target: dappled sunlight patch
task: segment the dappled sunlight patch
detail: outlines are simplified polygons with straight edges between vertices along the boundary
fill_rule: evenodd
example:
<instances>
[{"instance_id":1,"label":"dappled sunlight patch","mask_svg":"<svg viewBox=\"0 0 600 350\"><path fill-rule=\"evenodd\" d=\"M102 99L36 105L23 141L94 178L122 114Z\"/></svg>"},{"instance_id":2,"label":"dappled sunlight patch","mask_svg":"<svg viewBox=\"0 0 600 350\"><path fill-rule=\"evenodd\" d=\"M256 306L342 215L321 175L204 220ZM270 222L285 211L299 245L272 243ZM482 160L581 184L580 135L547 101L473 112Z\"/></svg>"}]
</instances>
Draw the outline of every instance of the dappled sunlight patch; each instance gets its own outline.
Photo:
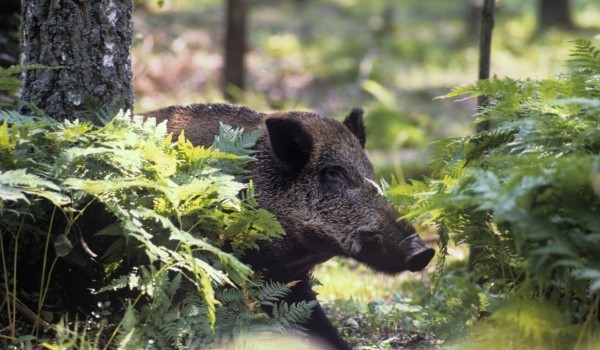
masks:
<instances>
[{"instance_id":1,"label":"dappled sunlight patch","mask_svg":"<svg viewBox=\"0 0 600 350\"><path fill-rule=\"evenodd\" d=\"M314 272L315 277L322 283L314 288L319 294L319 300L341 300L350 299L363 302L368 302L379 296L383 296L390 292L401 294L403 280L404 281L408 279L421 280L428 280L426 272L419 272L413 273L407 272L394 276L385 275L371 270L364 266L352 260L341 259L335 258L317 267Z\"/></svg>"},{"instance_id":2,"label":"dappled sunlight patch","mask_svg":"<svg viewBox=\"0 0 600 350\"><path fill-rule=\"evenodd\" d=\"M499 350L516 348L526 350L535 350L540 349L557 350L566 349L589 350L596 349L600 343L598 330L585 324L575 325L570 323L568 318L551 304L530 300L512 300L494 312L492 316L476 325L453 341L445 348L449 350L468 350L482 349Z\"/></svg>"},{"instance_id":3,"label":"dappled sunlight patch","mask_svg":"<svg viewBox=\"0 0 600 350\"><path fill-rule=\"evenodd\" d=\"M405 273L395 276L384 275L373 271L351 260L333 259L315 268L315 276L322 284L315 287L322 305L334 324L351 344L366 349L423 346L434 349L441 343L432 331L431 319L428 308L423 306L419 299L415 302L414 296L419 293L428 293L429 280L427 272Z\"/></svg>"}]
</instances>

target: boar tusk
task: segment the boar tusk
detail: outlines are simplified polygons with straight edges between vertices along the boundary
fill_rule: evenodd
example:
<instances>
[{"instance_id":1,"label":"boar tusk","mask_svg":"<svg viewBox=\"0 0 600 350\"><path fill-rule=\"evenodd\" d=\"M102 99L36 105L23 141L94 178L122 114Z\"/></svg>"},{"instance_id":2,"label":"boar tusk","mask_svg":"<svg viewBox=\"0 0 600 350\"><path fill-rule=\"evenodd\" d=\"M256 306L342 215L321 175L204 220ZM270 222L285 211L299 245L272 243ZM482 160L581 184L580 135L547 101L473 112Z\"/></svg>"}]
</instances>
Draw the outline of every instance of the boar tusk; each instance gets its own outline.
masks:
<instances>
[{"instance_id":1,"label":"boar tusk","mask_svg":"<svg viewBox=\"0 0 600 350\"><path fill-rule=\"evenodd\" d=\"M379 185L374 181L370 179L365 177L365 179L366 181L374 186L379 194L383 196L385 196L385 194L383 190L380 185Z\"/></svg>"}]
</instances>

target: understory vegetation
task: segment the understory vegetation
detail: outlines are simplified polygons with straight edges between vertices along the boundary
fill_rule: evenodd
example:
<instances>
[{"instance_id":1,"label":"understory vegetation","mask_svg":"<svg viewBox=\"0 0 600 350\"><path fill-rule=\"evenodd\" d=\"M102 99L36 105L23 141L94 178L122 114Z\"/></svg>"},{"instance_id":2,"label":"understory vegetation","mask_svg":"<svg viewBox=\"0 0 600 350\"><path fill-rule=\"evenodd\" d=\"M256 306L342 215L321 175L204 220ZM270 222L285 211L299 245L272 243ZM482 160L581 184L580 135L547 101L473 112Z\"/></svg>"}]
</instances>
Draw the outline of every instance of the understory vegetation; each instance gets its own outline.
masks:
<instances>
[{"instance_id":1,"label":"understory vegetation","mask_svg":"<svg viewBox=\"0 0 600 350\"><path fill-rule=\"evenodd\" d=\"M0 111L0 260L2 267L1 346L38 344L51 349L74 348L117 348L124 349L207 348L245 340L233 335L252 334L256 336L294 334L299 322L306 320L315 303L305 302L290 305L280 301L289 291L288 285L263 282L235 257L245 250L256 249L258 240L278 238L284 232L271 213L258 207L250 180L246 178L244 166L253 159L251 149L259 134L247 134L223 125L211 148L194 147L183 135L173 141L164 124L158 125L151 119L106 111L91 114L89 119L59 122L43 115L25 116L11 110ZM274 318L267 317L260 307L269 305L273 308Z\"/></svg>"},{"instance_id":2,"label":"understory vegetation","mask_svg":"<svg viewBox=\"0 0 600 350\"><path fill-rule=\"evenodd\" d=\"M444 98L488 96L491 102L478 111L478 122L491 121L494 129L471 136L437 140L432 167L434 171L431 178L404 184L392 184L387 191L391 200L403 210L406 218L425 226L434 226L440 238L438 266L432 287L433 297L428 315L443 315L433 322L445 327L448 321L461 324L477 324L469 338L457 348L496 348L591 349L597 346L600 294L600 261L597 255L600 233L600 52L588 40L576 40L568 62L571 72L540 80L494 79L456 88ZM448 292L444 285L449 277L444 264L450 239L471 248L471 292L461 289L461 294L445 300L444 308L436 308L435 295ZM459 298L459 303L452 302L453 298Z\"/></svg>"},{"instance_id":3,"label":"understory vegetation","mask_svg":"<svg viewBox=\"0 0 600 350\"><path fill-rule=\"evenodd\" d=\"M294 341L301 348L300 324L310 313L313 303L286 304L280 300L289 292L289 286L264 282L236 258L246 249L255 249L257 240L275 239L285 233L271 214L258 207L244 166L253 160L252 146L259 135L223 126L211 149L193 147L184 135L173 141L164 124L107 110L91 113L82 120L58 122L39 113L28 117L8 108L0 113L0 210L2 281L2 344L29 347L38 343L47 348L176 348L233 346L252 349ZM600 52L588 40L576 40L568 64L570 72L545 79L494 79L456 88L444 98L489 96L491 103L478 111L478 122L490 120L495 128L475 135L437 140L432 176L420 181L383 183L388 198L423 231L440 235L436 270L417 279L383 278L345 260L334 260L315 271L325 285L319 287L325 308L346 339L365 350L403 347L448 348L593 349L598 343L600 264L597 256L600 219ZM470 261L446 259L463 245L477 252ZM365 290L358 292L351 287L335 283L359 280ZM9 81L20 69L3 70L3 81ZM273 306L275 318L267 317L260 306ZM353 292L332 300L327 295L343 295L333 287Z\"/></svg>"}]
</instances>

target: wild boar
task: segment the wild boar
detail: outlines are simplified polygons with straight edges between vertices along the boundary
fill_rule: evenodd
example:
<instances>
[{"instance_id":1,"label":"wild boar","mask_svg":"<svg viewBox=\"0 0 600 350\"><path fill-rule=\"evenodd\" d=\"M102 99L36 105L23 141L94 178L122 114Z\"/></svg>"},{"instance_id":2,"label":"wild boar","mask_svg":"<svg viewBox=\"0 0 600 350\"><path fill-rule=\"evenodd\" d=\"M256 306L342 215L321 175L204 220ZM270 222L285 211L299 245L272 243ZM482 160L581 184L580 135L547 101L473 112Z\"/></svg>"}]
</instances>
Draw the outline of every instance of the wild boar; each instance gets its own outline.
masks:
<instances>
[{"instance_id":1,"label":"wild boar","mask_svg":"<svg viewBox=\"0 0 600 350\"><path fill-rule=\"evenodd\" d=\"M374 170L364 150L366 138L362 109L354 108L343 122L308 112L290 112L262 113L243 106L224 104L196 104L187 106L173 106L144 114L159 121L168 120L168 130L177 135L183 130L192 143L209 147L218 131L220 122L247 130L261 128L262 132L256 145L257 159L249 168L259 204L277 217L286 232L283 238L266 242L256 251L250 251L241 259L269 279L280 282L301 281L293 286L287 301L316 300L316 295L309 283L309 276L314 266L336 256L351 257L378 271L391 274L407 270L418 271L425 268L434 255L434 250L425 245L411 225L399 218L400 214L379 194L374 182ZM317 306L312 313L312 319L306 326L310 335L320 337L336 349L347 349L347 345L325 315L321 307Z\"/></svg>"}]
</instances>

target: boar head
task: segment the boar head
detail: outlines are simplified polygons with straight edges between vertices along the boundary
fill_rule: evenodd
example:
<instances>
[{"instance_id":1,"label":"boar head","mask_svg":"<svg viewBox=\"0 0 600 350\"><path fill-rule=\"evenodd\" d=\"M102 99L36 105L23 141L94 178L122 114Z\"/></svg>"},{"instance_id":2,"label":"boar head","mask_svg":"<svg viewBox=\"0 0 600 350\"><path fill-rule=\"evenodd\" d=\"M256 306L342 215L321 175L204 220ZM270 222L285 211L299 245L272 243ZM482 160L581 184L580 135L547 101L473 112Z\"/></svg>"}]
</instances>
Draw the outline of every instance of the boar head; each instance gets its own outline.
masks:
<instances>
[{"instance_id":1,"label":"boar head","mask_svg":"<svg viewBox=\"0 0 600 350\"><path fill-rule=\"evenodd\" d=\"M296 256L293 260L309 265L324 261L336 255L351 257L379 271L393 273L407 270L418 271L425 268L434 255L433 249L426 247L411 225L399 219L400 215L378 191L373 181L374 175L373 167L364 150L366 138L361 109L355 108L342 123L313 113L301 112L286 112L267 116L264 121L266 131L258 145L258 159L252 171L260 204L275 214L287 233L276 249L281 258Z\"/></svg>"}]
</instances>

